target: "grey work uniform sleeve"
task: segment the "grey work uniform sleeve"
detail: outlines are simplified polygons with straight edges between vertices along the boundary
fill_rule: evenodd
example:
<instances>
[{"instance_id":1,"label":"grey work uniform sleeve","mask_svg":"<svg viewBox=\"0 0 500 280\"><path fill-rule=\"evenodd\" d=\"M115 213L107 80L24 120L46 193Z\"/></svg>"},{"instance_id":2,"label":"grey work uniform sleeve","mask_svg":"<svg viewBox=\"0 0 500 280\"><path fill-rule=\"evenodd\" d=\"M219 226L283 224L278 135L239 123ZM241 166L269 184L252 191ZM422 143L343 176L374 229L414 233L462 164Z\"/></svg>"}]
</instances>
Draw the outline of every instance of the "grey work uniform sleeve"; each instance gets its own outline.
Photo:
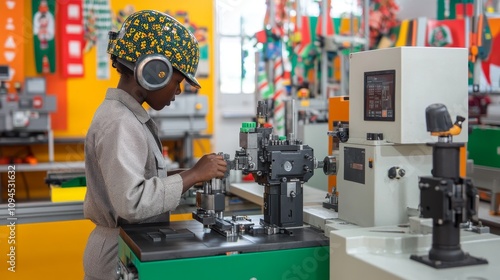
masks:
<instances>
[{"instance_id":1,"label":"grey work uniform sleeve","mask_svg":"<svg viewBox=\"0 0 500 280\"><path fill-rule=\"evenodd\" d=\"M111 203L119 217L131 223L138 222L153 216L161 214L174 209L179 203L182 190L182 179L180 175L175 175L164 178L155 177L145 178L148 150L147 138L143 126L139 123L116 120L100 132L96 138L96 157L105 182Z\"/></svg>"}]
</instances>

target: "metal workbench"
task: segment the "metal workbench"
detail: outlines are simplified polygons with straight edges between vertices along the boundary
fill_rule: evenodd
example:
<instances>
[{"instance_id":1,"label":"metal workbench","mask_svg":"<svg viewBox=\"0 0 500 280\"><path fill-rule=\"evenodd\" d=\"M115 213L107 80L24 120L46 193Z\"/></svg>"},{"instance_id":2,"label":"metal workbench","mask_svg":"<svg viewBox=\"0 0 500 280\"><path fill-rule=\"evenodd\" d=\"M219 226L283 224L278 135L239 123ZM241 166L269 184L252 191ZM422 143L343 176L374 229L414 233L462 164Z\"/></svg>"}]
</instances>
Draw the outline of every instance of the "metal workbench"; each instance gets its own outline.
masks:
<instances>
[{"instance_id":1,"label":"metal workbench","mask_svg":"<svg viewBox=\"0 0 500 280\"><path fill-rule=\"evenodd\" d=\"M263 233L253 235L246 233L242 235L235 241L228 241L225 237L214 231L204 232L202 224L194 220L173 222L167 224L132 225L124 226L120 229L119 246L119 257L124 264L134 265L141 279L164 279L165 275L173 279L292 279L299 273L307 274L308 279L328 279L329 271L329 239L320 231L311 227L305 227L290 229L290 233L284 233L269 235ZM252 222L259 223L261 216L250 216ZM155 240L150 236L156 236Z\"/></svg>"}]
</instances>

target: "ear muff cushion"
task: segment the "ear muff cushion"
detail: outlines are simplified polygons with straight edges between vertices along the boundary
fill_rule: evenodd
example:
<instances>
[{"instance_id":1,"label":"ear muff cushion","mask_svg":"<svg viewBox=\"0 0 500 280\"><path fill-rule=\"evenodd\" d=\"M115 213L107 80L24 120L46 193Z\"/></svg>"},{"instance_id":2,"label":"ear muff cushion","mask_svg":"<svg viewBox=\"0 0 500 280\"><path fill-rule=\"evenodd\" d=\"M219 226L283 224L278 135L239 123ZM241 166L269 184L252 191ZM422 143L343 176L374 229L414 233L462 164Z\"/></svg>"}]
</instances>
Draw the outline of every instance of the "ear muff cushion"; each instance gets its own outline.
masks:
<instances>
[{"instance_id":1,"label":"ear muff cushion","mask_svg":"<svg viewBox=\"0 0 500 280\"><path fill-rule=\"evenodd\" d=\"M138 59L135 66L134 72L137 83L147 90L153 91L158 90L166 86L172 77L173 71L171 64L168 59L164 56L159 54L152 54L143 56Z\"/></svg>"}]
</instances>

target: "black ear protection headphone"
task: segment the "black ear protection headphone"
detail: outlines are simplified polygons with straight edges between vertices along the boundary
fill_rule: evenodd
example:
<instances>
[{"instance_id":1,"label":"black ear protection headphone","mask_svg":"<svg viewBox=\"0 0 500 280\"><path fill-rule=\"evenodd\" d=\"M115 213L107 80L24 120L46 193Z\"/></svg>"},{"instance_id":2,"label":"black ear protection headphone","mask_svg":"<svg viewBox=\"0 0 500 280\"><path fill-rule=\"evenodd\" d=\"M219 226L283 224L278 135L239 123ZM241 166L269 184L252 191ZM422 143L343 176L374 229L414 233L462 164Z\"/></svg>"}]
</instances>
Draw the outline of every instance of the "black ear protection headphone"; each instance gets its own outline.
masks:
<instances>
[{"instance_id":1,"label":"black ear protection headphone","mask_svg":"<svg viewBox=\"0 0 500 280\"><path fill-rule=\"evenodd\" d=\"M140 86L149 91L155 91L161 89L167 85L171 78L173 73L173 69L171 64L169 60L163 55L159 54L150 54L139 57L135 64L125 60L126 59L118 58L116 60L134 72L134 77L136 81Z\"/></svg>"},{"instance_id":2,"label":"black ear protection headphone","mask_svg":"<svg viewBox=\"0 0 500 280\"><path fill-rule=\"evenodd\" d=\"M167 85L171 78L173 73L173 69L171 63L166 56L159 54L147 54L139 57L135 63L130 62L122 58L117 57L117 61L119 62L134 72L134 77L136 81L140 86L149 91L155 91L161 89ZM113 41L118 37L118 33L110 30L109 35L110 41L108 45L108 53L114 46Z\"/></svg>"}]
</instances>

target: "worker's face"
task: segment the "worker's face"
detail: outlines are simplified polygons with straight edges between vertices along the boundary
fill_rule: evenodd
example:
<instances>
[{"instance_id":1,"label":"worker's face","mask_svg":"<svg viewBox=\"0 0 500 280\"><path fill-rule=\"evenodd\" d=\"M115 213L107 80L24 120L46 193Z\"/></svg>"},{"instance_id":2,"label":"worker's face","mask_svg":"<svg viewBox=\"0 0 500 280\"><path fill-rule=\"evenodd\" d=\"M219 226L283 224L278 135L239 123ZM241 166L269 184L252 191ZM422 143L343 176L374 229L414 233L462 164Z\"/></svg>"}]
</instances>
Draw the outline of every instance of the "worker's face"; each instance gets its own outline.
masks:
<instances>
[{"instance_id":1,"label":"worker's face","mask_svg":"<svg viewBox=\"0 0 500 280\"><path fill-rule=\"evenodd\" d=\"M180 86L184 79L184 77L179 71L174 71L171 79L165 87L161 89L156 91L149 91L145 100L150 107L156 110L162 110L165 106L169 106L171 102L175 100L175 96L181 94L181 86Z\"/></svg>"}]
</instances>

